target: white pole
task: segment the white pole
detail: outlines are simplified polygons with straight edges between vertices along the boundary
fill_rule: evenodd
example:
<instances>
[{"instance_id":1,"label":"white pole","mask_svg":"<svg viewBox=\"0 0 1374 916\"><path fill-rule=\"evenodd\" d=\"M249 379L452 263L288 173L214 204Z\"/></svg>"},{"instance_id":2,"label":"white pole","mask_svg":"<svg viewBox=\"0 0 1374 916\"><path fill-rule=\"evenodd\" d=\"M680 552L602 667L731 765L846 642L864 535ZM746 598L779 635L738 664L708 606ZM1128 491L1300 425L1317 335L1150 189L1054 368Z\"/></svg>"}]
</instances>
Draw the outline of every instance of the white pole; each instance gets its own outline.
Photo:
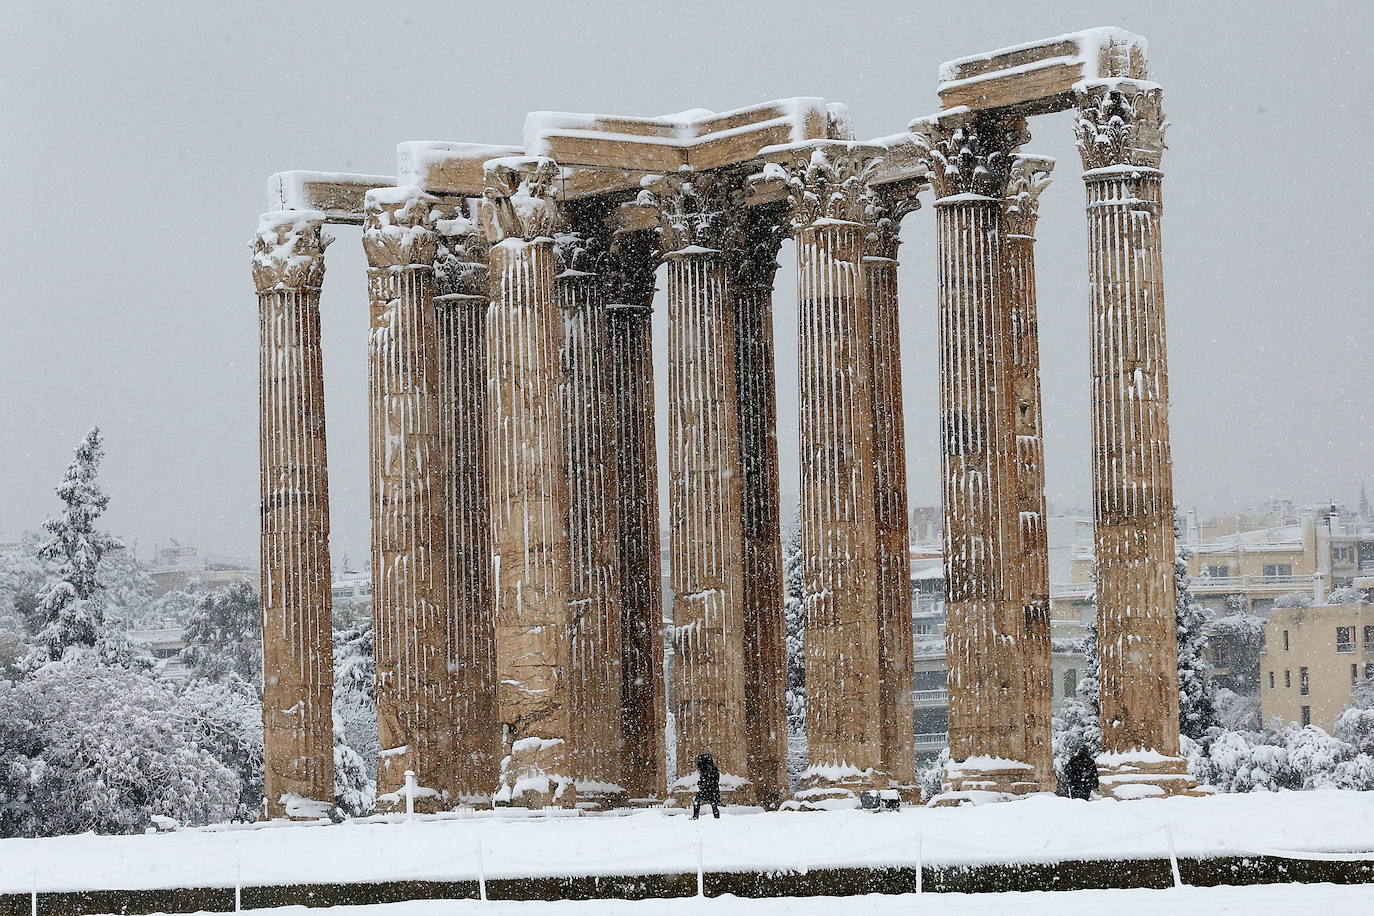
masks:
<instances>
[{"instance_id":1,"label":"white pole","mask_svg":"<svg viewBox=\"0 0 1374 916\"><path fill-rule=\"evenodd\" d=\"M1174 888L1179 888L1183 886L1177 856L1171 824L1166 824L1164 828L1167 840L1173 882Z\"/></svg>"},{"instance_id":2,"label":"white pole","mask_svg":"<svg viewBox=\"0 0 1374 916\"><path fill-rule=\"evenodd\" d=\"M31 893L31 916L37 916L38 912L38 871L36 865L32 872Z\"/></svg>"},{"instance_id":3,"label":"white pole","mask_svg":"<svg viewBox=\"0 0 1374 916\"><path fill-rule=\"evenodd\" d=\"M241 859L236 861L236 870L234 900L234 912L241 912L241 891L242 887L241 876Z\"/></svg>"},{"instance_id":4,"label":"white pole","mask_svg":"<svg viewBox=\"0 0 1374 916\"><path fill-rule=\"evenodd\" d=\"M416 784L416 775L414 770L407 770L404 775L405 779L406 810L407 820L413 820L414 816L414 799Z\"/></svg>"},{"instance_id":5,"label":"white pole","mask_svg":"<svg viewBox=\"0 0 1374 916\"><path fill-rule=\"evenodd\" d=\"M482 839L479 833L477 840L477 848L476 852L477 856L479 895L479 900L484 901L488 900L486 881L484 859L484 852Z\"/></svg>"},{"instance_id":6,"label":"white pole","mask_svg":"<svg viewBox=\"0 0 1374 916\"><path fill-rule=\"evenodd\" d=\"M923 833L919 830L916 839L916 893L919 894L923 892Z\"/></svg>"},{"instance_id":7,"label":"white pole","mask_svg":"<svg viewBox=\"0 0 1374 916\"><path fill-rule=\"evenodd\" d=\"M697 897L704 899L705 895L704 890L704 858L703 841L699 838L697 844Z\"/></svg>"}]
</instances>

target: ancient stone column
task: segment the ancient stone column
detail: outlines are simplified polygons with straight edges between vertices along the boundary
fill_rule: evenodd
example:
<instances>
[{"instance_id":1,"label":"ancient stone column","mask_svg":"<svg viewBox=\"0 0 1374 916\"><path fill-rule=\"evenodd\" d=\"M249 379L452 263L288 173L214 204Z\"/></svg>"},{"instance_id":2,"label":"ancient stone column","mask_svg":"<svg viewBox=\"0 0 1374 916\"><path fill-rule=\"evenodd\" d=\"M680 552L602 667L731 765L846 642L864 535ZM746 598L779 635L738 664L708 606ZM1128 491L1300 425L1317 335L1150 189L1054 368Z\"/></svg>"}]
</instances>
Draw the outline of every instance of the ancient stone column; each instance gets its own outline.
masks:
<instances>
[{"instance_id":1,"label":"ancient stone column","mask_svg":"<svg viewBox=\"0 0 1374 916\"><path fill-rule=\"evenodd\" d=\"M620 568L621 638L621 716L623 767L621 782L633 803L661 802L666 791L665 704L663 621L651 317L659 243L651 231L623 232L614 238L607 265L607 321L613 448Z\"/></svg>"},{"instance_id":2,"label":"ancient stone column","mask_svg":"<svg viewBox=\"0 0 1374 916\"><path fill-rule=\"evenodd\" d=\"M677 779L670 790L687 798L696 790L695 756L711 752L720 770L722 799L729 803L741 798L754 801L749 790L744 661L743 474L739 436L736 340L727 237L732 182L713 174L678 173L656 179L642 200L659 208L662 221L662 244L668 264L669 494L670 550L674 596L674 695L677 738Z\"/></svg>"},{"instance_id":3,"label":"ancient stone column","mask_svg":"<svg viewBox=\"0 0 1374 916\"><path fill-rule=\"evenodd\" d=\"M911 569L901 361L900 316L897 275L901 219L919 207L920 183L875 187L868 201L864 269L870 317L874 407L874 506L878 545L878 606L880 617L880 719L883 766L894 783L903 787L903 795L913 803L919 801L919 789L915 783Z\"/></svg>"},{"instance_id":4,"label":"ancient stone column","mask_svg":"<svg viewBox=\"0 0 1374 916\"><path fill-rule=\"evenodd\" d=\"M748 772L758 804L775 809L787 794L786 629L782 572L778 454L776 427L777 414L772 312L774 278L778 267L777 256L788 223L785 204L752 207L739 216L741 246L732 279L736 341L737 414L743 476L744 661Z\"/></svg>"},{"instance_id":5,"label":"ancient stone column","mask_svg":"<svg viewBox=\"0 0 1374 916\"><path fill-rule=\"evenodd\" d=\"M374 641L379 740L378 804L383 809L404 809L405 772L414 770L419 788L417 810L439 811L456 803L452 720L453 678L448 666L453 623L447 586L445 498L439 428L444 409L440 399L433 270L436 248L432 209L435 199L414 186L375 189L366 193L363 244L370 267L371 334L369 345L370 444Z\"/></svg>"},{"instance_id":6,"label":"ancient stone column","mask_svg":"<svg viewBox=\"0 0 1374 916\"><path fill-rule=\"evenodd\" d=\"M1004 300L1011 353L1011 383L1015 409L1015 434L1018 579L1023 613L1023 672L1026 682L1028 758L1041 785L1052 786L1054 778L1051 734L1052 660L1042 412L1039 365L1038 327L1034 251L1039 195L1049 183L1054 161L1045 157L1015 156L1012 163L1009 192L1004 205L1007 292Z\"/></svg>"},{"instance_id":7,"label":"ancient stone column","mask_svg":"<svg viewBox=\"0 0 1374 916\"><path fill-rule=\"evenodd\" d=\"M438 244L434 270L439 401L439 438L445 499L447 588L452 614L449 663L454 679L452 721L457 801L488 807L497 788L501 747L496 701L494 602L487 450L487 376L486 315L489 301L488 244L474 213L465 203L461 210L437 222Z\"/></svg>"},{"instance_id":8,"label":"ancient stone column","mask_svg":"<svg viewBox=\"0 0 1374 916\"><path fill-rule=\"evenodd\" d=\"M802 152L790 163L789 182L798 269L801 468L801 539L807 615L806 647L807 723L810 762L797 797L804 805L845 801L858 805L858 791L889 788L891 778L883 759L881 684L883 614L879 602L879 551L875 501L876 449L874 440L875 406L872 327L863 262L866 181L882 149L834 140Z\"/></svg>"},{"instance_id":9,"label":"ancient stone column","mask_svg":"<svg viewBox=\"0 0 1374 916\"><path fill-rule=\"evenodd\" d=\"M323 251L331 239L322 232L324 214L314 211L281 211L262 214L253 247L253 275L259 298L260 335L261 600L263 620L263 701L266 816L312 818L327 816L334 807L332 705L333 683L327 460L319 301L324 272Z\"/></svg>"},{"instance_id":10,"label":"ancient stone column","mask_svg":"<svg viewBox=\"0 0 1374 916\"><path fill-rule=\"evenodd\" d=\"M1003 213L1013 151L1026 139L1023 119L981 112L916 121L911 129L929 155L936 202L939 275L940 402L946 572L946 638L949 672L950 759L946 772L946 793L980 790L1017 794L1043 789L1031 760L1022 604L1018 575L1017 465L1006 274L1007 254Z\"/></svg>"},{"instance_id":11,"label":"ancient stone column","mask_svg":"<svg viewBox=\"0 0 1374 916\"><path fill-rule=\"evenodd\" d=\"M1098 759L1103 792L1121 797L1176 793L1192 787L1179 754L1172 473L1168 418L1168 391L1160 233L1163 132L1160 88L1151 83L1124 79L1079 84L1076 136L1085 171L1090 251L1093 482L1103 753Z\"/></svg>"},{"instance_id":12,"label":"ancient stone column","mask_svg":"<svg viewBox=\"0 0 1374 916\"><path fill-rule=\"evenodd\" d=\"M571 588L569 601L572 717L579 731L575 772L580 805L607 808L623 805L629 796L622 785L620 540L618 536L609 365L610 339L606 313L605 278L611 231L604 221L610 209L605 199L593 198L567 207L571 229L556 236L560 272L555 277L558 304L562 312L566 468L568 479L568 529Z\"/></svg>"},{"instance_id":13,"label":"ancient stone column","mask_svg":"<svg viewBox=\"0 0 1374 916\"><path fill-rule=\"evenodd\" d=\"M487 189L481 217L490 242L490 305L487 318L488 354L489 477L496 599L497 699L504 754L496 803L534 807L576 805L574 729L582 727L572 719L569 608L571 581L567 527L568 485L560 355L565 334L555 295L553 234L561 227L561 215L551 197L558 167L548 158L495 159L487 163Z\"/></svg>"}]
</instances>

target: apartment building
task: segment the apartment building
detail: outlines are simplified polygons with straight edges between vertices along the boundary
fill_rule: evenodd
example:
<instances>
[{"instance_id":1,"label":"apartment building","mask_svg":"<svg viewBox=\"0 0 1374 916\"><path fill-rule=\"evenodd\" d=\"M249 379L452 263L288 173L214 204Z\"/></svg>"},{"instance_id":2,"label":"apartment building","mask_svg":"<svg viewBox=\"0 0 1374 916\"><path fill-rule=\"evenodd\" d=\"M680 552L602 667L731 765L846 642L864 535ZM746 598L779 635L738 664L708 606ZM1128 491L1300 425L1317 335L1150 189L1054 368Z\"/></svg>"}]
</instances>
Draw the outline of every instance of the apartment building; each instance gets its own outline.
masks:
<instances>
[{"instance_id":1,"label":"apartment building","mask_svg":"<svg viewBox=\"0 0 1374 916\"><path fill-rule=\"evenodd\" d=\"M1265 632L1265 649L1261 657L1260 692L1264 723L1316 725L1330 732L1341 711L1353 701L1352 688L1363 679L1374 676L1374 605L1359 603L1276 609L1270 615Z\"/></svg>"}]
</instances>

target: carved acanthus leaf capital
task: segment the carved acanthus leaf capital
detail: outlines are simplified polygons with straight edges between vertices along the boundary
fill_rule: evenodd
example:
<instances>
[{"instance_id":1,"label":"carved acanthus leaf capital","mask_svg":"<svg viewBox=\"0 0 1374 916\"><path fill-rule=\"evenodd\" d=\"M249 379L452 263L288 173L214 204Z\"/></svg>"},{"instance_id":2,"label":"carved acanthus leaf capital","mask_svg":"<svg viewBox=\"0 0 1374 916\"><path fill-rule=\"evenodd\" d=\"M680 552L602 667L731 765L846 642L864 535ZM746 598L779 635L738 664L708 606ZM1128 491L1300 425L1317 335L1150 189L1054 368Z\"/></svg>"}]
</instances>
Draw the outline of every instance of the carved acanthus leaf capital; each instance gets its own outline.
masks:
<instances>
[{"instance_id":1,"label":"carved acanthus leaf capital","mask_svg":"<svg viewBox=\"0 0 1374 916\"><path fill-rule=\"evenodd\" d=\"M657 234L652 230L622 231L613 236L608 257L606 294L608 304L650 308L655 292L655 274L661 259L661 251Z\"/></svg>"},{"instance_id":2,"label":"carved acanthus leaf capital","mask_svg":"<svg viewBox=\"0 0 1374 916\"><path fill-rule=\"evenodd\" d=\"M900 243L900 224L906 215L920 208L921 204L917 194L926 187L924 180L913 179L876 186L870 189L865 210L865 221L868 227L867 240L871 243L874 254L884 257L895 257L897 248Z\"/></svg>"},{"instance_id":3,"label":"carved acanthus leaf capital","mask_svg":"<svg viewBox=\"0 0 1374 916\"><path fill-rule=\"evenodd\" d=\"M264 293L278 289L319 289L322 285L325 268L323 252L334 239L323 232L325 215L317 210L300 211L272 211L261 215L252 247L252 271L257 292Z\"/></svg>"},{"instance_id":4,"label":"carved acanthus leaf capital","mask_svg":"<svg viewBox=\"0 0 1374 916\"><path fill-rule=\"evenodd\" d=\"M1159 168L1165 147L1164 135L1167 127L1162 108L1162 89L1156 84L1142 80L1114 79L1083 82L1076 87L1077 117L1074 124L1078 149L1086 170L1124 166Z\"/></svg>"},{"instance_id":5,"label":"carved acanthus leaf capital","mask_svg":"<svg viewBox=\"0 0 1374 916\"><path fill-rule=\"evenodd\" d=\"M362 236L363 247L369 264L372 268L386 268L433 264L436 255L437 238L433 229L437 214L433 208L438 199L413 185L369 190L364 197L364 226Z\"/></svg>"},{"instance_id":6,"label":"carved acanthus leaf capital","mask_svg":"<svg viewBox=\"0 0 1374 916\"><path fill-rule=\"evenodd\" d=\"M1030 139L1025 118L991 112L961 112L956 114L922 119L913 122L910 129L919 148L923 148L929 161L929 176L938 199L964 195L973 195L999 200L1004 197L1010 176L1013 152Z\"/></svg>"},{"instance_id":7,"label":"carved acanthus leaf capital","mask_svg":"<svg viewBox=\"0 0 1374 916\"><path fill-rule=\"evenodd\" d=\"M785 201L746 208L738 219L740 244L735 265L734 281L737 285L772 288L779 265L777 258L782 242L789 233L789 205Z\"/></svg>"},{"instance_id":8,"label":"carved acanthus leaf capital","mask_svg":"<svg viewBox=\"0 0 1374 916\"><path fill-rule=\"evenodd\" d=\"M1006 216L1008 232L1013 235L1034 236L1038 215L1039 194L1052 182L1050 175L1056 161L1049 157L1026 155L1019 155L1014 158L1004 210Z\"/></svg>"},{"instance_id":9,"label":"carved acanthus leaf capital","mask_svg":"<svg viewBox=\"0 0 1374 916\"><path fill-rule=\"evenodd\" d=\"M618 202L606 196L597 196L564 205L567 220L563 228L554 235L555 253L560 271L604 276L607 270L613 232L607 221Z\"/></svg>"},{"instance_id":10,"label":"carved acanthus leaf capital","mask_svg":"<svg viewBox=\"0 0 1374 916\"><path fill-rule=\"evenodd\" d=\"M473 214L475 207L465 200L457 210L436 221L437 249L434 265L435 296L467 296L485 298L487 291L489 245L479 221Z\"/></svg>"},{"instance_id":11,"label":"carved acanthus leaf capital","mask_svg":"<svg viewBox=\"0 0 1374 916\"><path fill-rule=\"evenodd\" d=\"M788 187L792 226L803 229L823 219L862 222L869 204L869 181L885 152L883 147L849 141L818 141L792 151L785 160L771 162L764 170L764 177L783 177Z\"/></svg>"},{"instance_id":12,"label":"carved acanthus leaf capital","mask_svg":"<svg viewBox=\"0 0 1374 916\"><path fill-rule=\"evenodd\" d=\"M555 197L560 171L555 161L545 157L501 157L484 163L485 190L481 218L488 240L493 243L509 239L533 240L537 238L551 238L566 225L565 217Z\"/></svg>"},{"instance_id":13,"label":"carved acanthus leaf capital","mask_svg":"<svg viewBox=\"0 0 1374 916\"><path fill-rule=\"evenodd\" d=\"M662 249L670 253L689 249L728 250L734 247L735 231L733 212L740 204L743 194L743 181L733 173L695 172L685 171L645 177L637 204L654 208L657 212Z\"/></svg>"}]
</instances>

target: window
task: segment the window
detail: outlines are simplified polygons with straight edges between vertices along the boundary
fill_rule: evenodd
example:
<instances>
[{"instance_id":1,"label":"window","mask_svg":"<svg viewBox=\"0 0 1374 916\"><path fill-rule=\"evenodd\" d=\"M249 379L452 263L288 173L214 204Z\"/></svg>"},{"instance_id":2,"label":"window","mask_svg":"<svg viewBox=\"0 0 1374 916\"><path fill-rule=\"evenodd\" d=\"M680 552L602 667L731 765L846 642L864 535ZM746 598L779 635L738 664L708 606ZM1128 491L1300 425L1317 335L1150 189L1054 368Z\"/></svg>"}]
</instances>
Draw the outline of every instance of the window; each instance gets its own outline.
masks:
<instances>
[{"instance_id":1,"label":"window","mask_svg":"<svg viewBox=\"0 0 1374 916\"><path fill-rule=\"evenodd\" d=\"M1275 672L1270 671L1268 676L1269 684L1269 689L1274 689L1276 685L1275 684Z\"/></svg>"},{"instance_id":2,"label":"window","mask_svg":"<svg viewBox=\"0 0 1374 916\"><path fill-rule=\"evenodd\" d=\"M1301 723L1303 726L1307 726L1311 724L1311 707L1305 705L1301 707Z\"/></svg>"},{"instance_id":3,"label":"window","mask_svg":"<svg viewBox=\"0 0 1374 916\"><path fill-rule=\"evenodd\" d=\"M1264 564L1262 575L1267 578L1278 577L1290 577L1293 575L1291 563L1286 563L1280 564L1277 563L1273 564Z\"/></svg>"},{"instance_id":4,"label":"window","mask_svg":"<svg viewBox=\"0 0 1374 916\"><path fill-rule=\"evenodd\" d=\"M1335 564L1348 565L1353 563L1355 558L1354 552L1352 546L1332 546L1332 559Z\"/></svg>"},{"instance_id":5,"label":"window","mask_svg":"<svg viewBox=\"0 0 1374 916\"><path fill-rule=\"evenodd\" d=\"M1290 649L1289 631L1284 629L1283 634L1283 647L1286 652Z\"/></svg>"},{"instance_id":6,"label":"window","mask_svg":"<svg viewBox=\"0 0 1374 916\"><path fill-rule=\"evenodd\" d=\"M1374 652L1374 626L1367 625L1363 627L1363 636L1364 650L1367 652Z\"/></svg>"},{"instance_id":7,"label":"window","mask_svg":"<svg viewBox=\"0 0 1374 916\"><path fill-rule=\"evenodd\" d=\"M1374 662L1367 662L1364 667L1364 677L1367 679L1374 679Z\"/></svg>"},{"instance_id":8,"label":"window","mask_svg":"<svg viewBox=\"0 0 1374 916\"><path fill-rule=\"evenodd\" d=\"M1351 663L1351 685L1354 686L1358 684L1359 678L1359 665L1355 663Z\"/></svg>"},{"instance_id":9,"label":"window","mask_svg":"<svg viewBox=\"0 0 1374 916\"><path fill-rule=\"evenodd\" d=\"M1077 669L1068 669L1064 672L1063 679L1063 697L1074 697L1079 678L1079 674Z\"/></svg>"},{"instance_id":10,"label":"window","mask_svg":"<svg viewBox=\"0 0 1374 916\"><path fill-rule=\"evenodd\" d=\"M1355 652L1355 627L1351 626L1341 626L1336 628L1336 635L1337 651L1342 653Z\"/></svg>"},{"instance_id":11,"label":"window","mask_svg":"<svg viewBox=\"0 0 1374 916\"><path fill-rule=\"evenodd\" d=\"M1284 680L1285 688L1291 688L1292 685L1291 680L1291 670L1285 670L1284 674L1285 674Z\"/></svg>"},{"instance_id":12,"label":"window","mask_svg":"<svg viewBox=\"0 0 1374 916\"><path fill-rule=\"evenodd\" d=\"M1215 564L1211 565L1206 565L1202 567L1201 574L1204 577L1229 577L1229 566L1224 564Z\"/></svg>"},{"instance_id":13,"label":"window","mask_svg":"<svg viewBox=\"0 0 1374 916\"><path fill-rule=\"evenodd\" d=\"M1306 696L1310 694L1310 688L1309 671L1307 667L1300 667L1300 687L1300 695Z\"/></svg>"}]
</instances>

